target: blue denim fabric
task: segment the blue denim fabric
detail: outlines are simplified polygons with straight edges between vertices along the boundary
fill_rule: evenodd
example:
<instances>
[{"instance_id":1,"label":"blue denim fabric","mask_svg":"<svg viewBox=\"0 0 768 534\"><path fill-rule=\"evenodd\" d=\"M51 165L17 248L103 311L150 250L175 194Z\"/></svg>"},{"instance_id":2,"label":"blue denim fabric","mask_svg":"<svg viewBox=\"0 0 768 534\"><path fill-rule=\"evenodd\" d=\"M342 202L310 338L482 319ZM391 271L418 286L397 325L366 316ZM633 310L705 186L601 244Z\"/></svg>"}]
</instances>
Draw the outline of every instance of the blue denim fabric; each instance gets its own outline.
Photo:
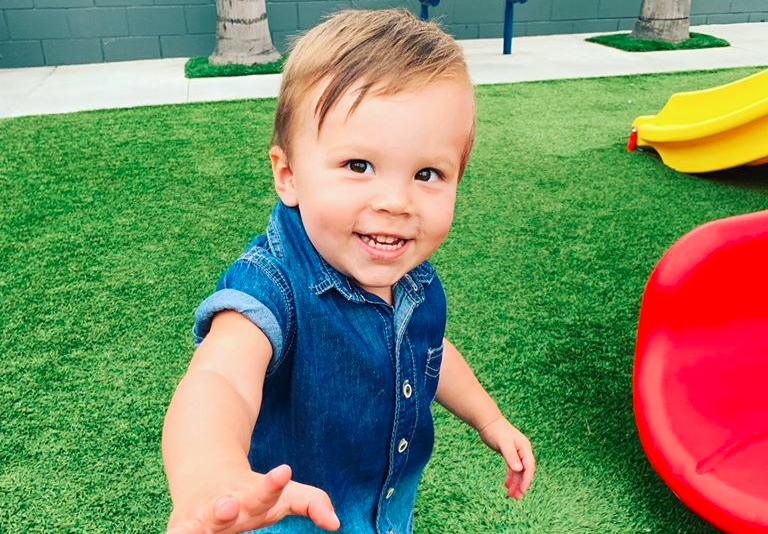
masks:
<instances>
[{"instance_id":1,"label":"blue denim fabric","mask_svg":"<svg viewBox=\"0 0 768 534\"><path fill-rule=\"evenodd\" d=\"M252 436L249 458L252 468L261 473L285 462L292 467L295 480L327 490L341 521L340 533L412 533L412 514L418 481L432 451L434 434L430 405L435 395L442 357L446 311L445 294L433 268L426 261L408 273L394 287L394 307L363 289L330 266L314 249L304 230L298 210L278 203L271 217L266 235L258 236L220 279L216 291L196 310L195 341L199 344L208 332L214 313L226 309L237 310L261 328L272 344L273 354L265 381L261 411ZM258 532L273 533L323 533L305 518L292 517Z\"/></svg>"}]
</instances>

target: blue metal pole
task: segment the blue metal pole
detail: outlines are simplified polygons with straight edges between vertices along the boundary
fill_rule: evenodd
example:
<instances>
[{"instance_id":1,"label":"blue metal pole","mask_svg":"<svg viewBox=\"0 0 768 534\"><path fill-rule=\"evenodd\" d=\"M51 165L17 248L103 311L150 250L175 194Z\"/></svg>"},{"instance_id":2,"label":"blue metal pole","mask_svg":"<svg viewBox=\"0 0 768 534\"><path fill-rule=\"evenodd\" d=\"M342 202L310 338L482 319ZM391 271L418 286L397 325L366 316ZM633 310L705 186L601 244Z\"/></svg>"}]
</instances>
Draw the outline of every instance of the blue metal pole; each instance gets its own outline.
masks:
<instances>
[{"instance_id":1,"label":"blue metal pole","mask_svg":"<svg viewBox=\"0 0 768 534\"><path fill-rule=\"evenodd\" d=\"M506 0L505 6L503 44L503 54L507 55L511 54L511 50L514 18L514 2L511 0Z\"/></svg>"}]
</instances>

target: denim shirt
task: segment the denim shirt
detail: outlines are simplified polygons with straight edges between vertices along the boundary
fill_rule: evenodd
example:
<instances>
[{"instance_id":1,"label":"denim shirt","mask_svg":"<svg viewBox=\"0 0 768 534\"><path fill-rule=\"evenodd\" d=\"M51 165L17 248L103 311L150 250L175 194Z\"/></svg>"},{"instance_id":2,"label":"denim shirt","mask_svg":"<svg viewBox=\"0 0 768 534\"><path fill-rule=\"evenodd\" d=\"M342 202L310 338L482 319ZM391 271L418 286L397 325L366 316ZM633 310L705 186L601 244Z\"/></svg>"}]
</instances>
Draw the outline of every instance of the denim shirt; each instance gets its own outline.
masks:
<instances>
[{"instance_id":1,"label":"denim shirt","mask_svg":"<svg viewBox=\"0 0 768 534\"><path fill-rule=\"evenodd\" d=\"M227 309L236 310L254 322L268 337L273 352L264 383L262 405L252 436L249 457L252 470L263 473L285 462L293 468L293 480L318 487L328 492L341 523L339 532L359 534L412 533L413 509L419 479L432 451L434 436L430 406L436 392L442 356L446 311L445 294L433 268L426 261L406 274L393 288L394 307L363 289L328 264L313 247L305 231L298 210L278 203L272 214L266 234L255 238L241 257L223 274L214 293L197 308L193 333L197 344L208 334L214 313ZM291 516L259 533L324 533L305 518Z\"/></svg>"}]
</instances>

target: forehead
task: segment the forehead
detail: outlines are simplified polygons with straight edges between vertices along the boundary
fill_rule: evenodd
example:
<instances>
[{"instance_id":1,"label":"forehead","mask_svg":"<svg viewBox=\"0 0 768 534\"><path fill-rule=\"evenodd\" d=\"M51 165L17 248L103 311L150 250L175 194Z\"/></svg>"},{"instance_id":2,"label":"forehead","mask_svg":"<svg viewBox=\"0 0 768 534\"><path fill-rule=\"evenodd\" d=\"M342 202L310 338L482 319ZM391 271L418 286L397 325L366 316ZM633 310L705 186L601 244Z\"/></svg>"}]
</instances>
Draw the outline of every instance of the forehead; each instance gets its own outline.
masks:
<instances>
[{"instance_id":1,"label":"forehead","mask_svg":"<svg viewBox=\"0 0 768 534\"><path fill-rule=\"evenodd\" d=\"M300 105L303 122L313 122L318 136L331 113L336 121L342 119L346 122L356 113L362 104L375 100L384 101L391 104L406 103L413 99L415 95L433 94L435 99L450 100L453 104L460 103L461 108L468 111L474 125L475 112L474 89L467 75L441 76L434 79L417 83L401 83L396 80L391 80L373 83L365 81L359 81L340 91L335 87L329 86L332 82L329 78L323 79L307 92Z\"/></svg>"}]
</instances>

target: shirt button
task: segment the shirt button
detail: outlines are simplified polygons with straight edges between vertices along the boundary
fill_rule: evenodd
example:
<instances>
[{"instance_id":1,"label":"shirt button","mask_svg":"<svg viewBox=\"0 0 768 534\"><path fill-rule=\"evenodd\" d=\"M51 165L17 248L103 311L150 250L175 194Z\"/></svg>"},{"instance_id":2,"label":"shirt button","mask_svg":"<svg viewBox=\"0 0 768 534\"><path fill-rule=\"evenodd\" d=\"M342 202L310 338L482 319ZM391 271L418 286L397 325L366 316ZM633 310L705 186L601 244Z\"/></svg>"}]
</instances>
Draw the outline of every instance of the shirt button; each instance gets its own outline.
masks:
<instances>
[{"instance_id":1,"label":"shirt button","mask_svg":"<svg viewBox=\"0 0 768 534\"><path fill-rule=\"evenodd\" d=\"M403 453L405 451L408 446L408 441L405 439L401 439L398 446L398 451L399 453Z\"/></svg>"},{"instance_id":2,"label":"shirt button","mask_svg":"<svg viewBox=\"0 0 768 534\"><path fill-rule=\"evenodd\" d=\"M410 398L412 394L412 387L407 379L403 384L403 393L405 397L406 398Z\"/></svg>"},{"instance_id":3,"label":"shirt button","mask_svg":"<svg viewBox=\"0 0 768 534\"><path fill-rule=\"evenodd\" d=\"M386 499L390 499L394 493L395 492L394 488L389 488L386 493L385 498Z\"/></svg>"}]
</instances>

